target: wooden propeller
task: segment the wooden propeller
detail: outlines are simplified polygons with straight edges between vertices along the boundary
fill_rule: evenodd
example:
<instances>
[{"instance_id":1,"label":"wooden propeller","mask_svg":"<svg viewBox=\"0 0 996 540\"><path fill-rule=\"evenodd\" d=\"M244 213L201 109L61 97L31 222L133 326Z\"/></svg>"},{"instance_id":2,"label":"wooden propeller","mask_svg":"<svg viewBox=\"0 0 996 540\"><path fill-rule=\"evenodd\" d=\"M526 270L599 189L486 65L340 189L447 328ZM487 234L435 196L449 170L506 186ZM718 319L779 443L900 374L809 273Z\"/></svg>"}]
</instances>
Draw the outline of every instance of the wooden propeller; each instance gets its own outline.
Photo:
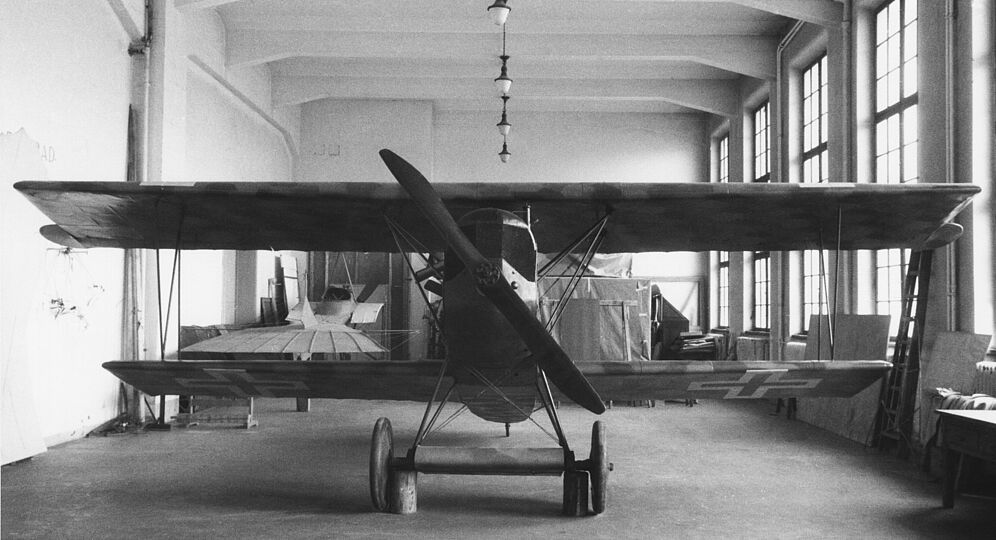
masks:
<instances>
[{"instance_id":1,"label":"wooden propeller","mask_svg":"<svg viewBox=\"0 0 996 540\"><path fill-rule=\"evenodd\" d=\"M592 412L600 414L605 411L604 403L589 382L512 288L496 265L484 257L460 229L439 196L422 174L413 166L390 150L382 149L379 154L398 182L409 194L415 204L439 233L468 270L474 274L478 288L506 318L530 350L536 362L565 396Z\"/></svg>"}]
</instances>

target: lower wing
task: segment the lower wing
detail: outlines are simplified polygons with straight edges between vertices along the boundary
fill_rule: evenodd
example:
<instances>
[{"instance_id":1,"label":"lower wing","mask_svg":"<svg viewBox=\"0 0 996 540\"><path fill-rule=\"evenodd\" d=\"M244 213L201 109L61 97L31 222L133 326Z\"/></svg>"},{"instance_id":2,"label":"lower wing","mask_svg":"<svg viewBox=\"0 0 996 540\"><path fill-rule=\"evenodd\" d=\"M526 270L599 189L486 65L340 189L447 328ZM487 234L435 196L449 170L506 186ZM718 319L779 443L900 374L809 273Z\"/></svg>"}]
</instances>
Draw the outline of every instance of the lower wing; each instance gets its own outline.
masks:
<instances>
[{"instance_id":1,"label":"lower wing","mask_svg":"<svg viewBox=\"0 0 996 540\"><path fill-rule=\"evenodd\" d=\"M150 395L193 395L227 397L291 397L428 401L431 397L442 365L441 361L395 362L313 362L275 361L223 361L120 361L103 363L103 367L125 382ZM450 385L444 380L444 388Z\"/></svg>"},{"instance_id":2,"label":"lower wing","mask_svg":"<svg viewBox=\"0 0 996 540\"><path fill-rule=\"evenodd\" d=\"M604 400L693 399L749 399L791 397L848 397L856 394L880 379L893 366L887 361L817 361L795 362L705 361L655 361L651 362L606 362L579 364L580 369Z\"/></svg>"},{"instance_id":3,"label":"lower wing","mask_svg":"<svg viewBox=\"0 0 996 540\"><path fill-rule=\"evenodd\" d=\"M303 362L281 361L172 361L108 362L103 366L122 380L151 395L176 395L293 397L427 401L431 397L443 362L430 360L407 362ZM854 395L880 379L891 367L891 363L879 361L743 362L737 361L656 361L583 363L578 366L604 400L691 399L747 399L789 397L846 397ZM452 385L452 378L446 377L442 383L443 389Z\"/></svg>"}]
</instances>

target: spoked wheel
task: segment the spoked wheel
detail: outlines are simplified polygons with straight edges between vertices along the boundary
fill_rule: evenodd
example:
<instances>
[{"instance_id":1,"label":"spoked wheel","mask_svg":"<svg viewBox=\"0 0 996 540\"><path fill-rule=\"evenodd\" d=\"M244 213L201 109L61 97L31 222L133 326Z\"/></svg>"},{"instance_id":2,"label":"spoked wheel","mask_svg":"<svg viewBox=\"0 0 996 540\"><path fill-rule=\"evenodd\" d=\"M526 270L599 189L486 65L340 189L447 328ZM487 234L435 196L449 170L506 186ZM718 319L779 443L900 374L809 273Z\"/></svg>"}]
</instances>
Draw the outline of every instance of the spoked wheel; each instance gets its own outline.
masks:
<instances>
[{"instance_id":1,"label":"spoked wheel","mask_svg":"<svg viewBox=\"0 0 996 540\"><path fill-rule=\"evenodd\" d=\"M606 444L605 427L601 421L595 421L592 428L591 451L589 460L590 466L590 475L592 498L592 509L594 514L601 514L606 509L609 473L614 466L608 460Z\"/></svg>"},{"instance_id":2,"label":"spoked wheel","mask_svg":"<svg viewBox=\"0 0 996 540\"><path fill-rule=\"evenodd\" d=\"M373 432L371 444L369 482L373 507L379 511L386 512L388 508L387 494L390 462L393 456L393 431L389 419L382 417L376 421Z\"/></svg>"}]
</instances>

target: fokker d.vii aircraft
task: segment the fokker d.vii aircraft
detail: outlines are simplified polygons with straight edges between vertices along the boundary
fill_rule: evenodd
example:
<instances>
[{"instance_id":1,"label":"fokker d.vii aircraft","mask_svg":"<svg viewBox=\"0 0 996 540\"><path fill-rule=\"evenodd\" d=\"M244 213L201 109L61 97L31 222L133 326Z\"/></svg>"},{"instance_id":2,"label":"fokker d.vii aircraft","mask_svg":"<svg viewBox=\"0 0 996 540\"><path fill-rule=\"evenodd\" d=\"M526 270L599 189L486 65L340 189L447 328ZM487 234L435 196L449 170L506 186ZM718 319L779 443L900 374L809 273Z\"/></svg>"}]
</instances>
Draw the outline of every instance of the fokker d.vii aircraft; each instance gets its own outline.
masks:
<instances>
[{"instance_id":1,"label":"fokker d.vii aircraft","mask_svg":"<svg viewBox=\"0 0 996 540\"><path fill-rule=\"evenodd\" d=\"M604 401L679 398L756 398L854 395L880 378L891 367L887 361L796 362L684 361L573 363L537 317L536 252L579 251L586 221L596 225L587 253L664 251L934 248L956 239L961 228L951 222L979 189L972 185L746 184L430 184L413 166L387 149L380 154L398 183L206 183L157 185L95 182L21 182L14 186L56 223L41 230L47 238L67 246L84 247L338 251L396 251L398 233L419 239L422 251L447 251L440 273L445 311L441 324L447 359L393 362L182 361L107 362L105 368L148 394L421 400L428 403L413 446L399 456L394 453L390 422L377 420L371 450L371 495L376 509L404 513L414 511L417 473L564 475L564 513L586 514L590 479L593 513L604 511L609 471L603 425L594 422L590 458L577 460L561 429L555 403L562 396L599 415L605 410ZM451 397L485 420L502 423L522 422L542 407L556 432L556 448L443 448L423 444ZM514 213L529 205L531 224Z\"/></svg>"}]
</instances>

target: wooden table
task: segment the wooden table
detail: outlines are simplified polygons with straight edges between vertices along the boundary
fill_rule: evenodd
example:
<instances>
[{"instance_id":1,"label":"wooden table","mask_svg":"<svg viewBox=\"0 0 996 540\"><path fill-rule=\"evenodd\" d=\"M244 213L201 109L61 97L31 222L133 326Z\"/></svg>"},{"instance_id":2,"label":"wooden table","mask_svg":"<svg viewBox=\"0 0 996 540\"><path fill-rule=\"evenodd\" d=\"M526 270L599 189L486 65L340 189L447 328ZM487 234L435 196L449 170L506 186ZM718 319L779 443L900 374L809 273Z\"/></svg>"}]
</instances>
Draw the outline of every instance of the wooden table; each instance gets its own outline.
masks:
<instances>
[{"instance_id":1,"label":"wooden table","mask_svg":"<svg viewBox=\"0 0 996 540\"><path fill-rule=\"evenodd\" d=\"M987 411L971 410L938 410L940 421L941 444L944 450L944 475L942 499L943 508L953 507L963 460L966 455L996 462L996 410Z\"/></svg>"}]
</instances>

